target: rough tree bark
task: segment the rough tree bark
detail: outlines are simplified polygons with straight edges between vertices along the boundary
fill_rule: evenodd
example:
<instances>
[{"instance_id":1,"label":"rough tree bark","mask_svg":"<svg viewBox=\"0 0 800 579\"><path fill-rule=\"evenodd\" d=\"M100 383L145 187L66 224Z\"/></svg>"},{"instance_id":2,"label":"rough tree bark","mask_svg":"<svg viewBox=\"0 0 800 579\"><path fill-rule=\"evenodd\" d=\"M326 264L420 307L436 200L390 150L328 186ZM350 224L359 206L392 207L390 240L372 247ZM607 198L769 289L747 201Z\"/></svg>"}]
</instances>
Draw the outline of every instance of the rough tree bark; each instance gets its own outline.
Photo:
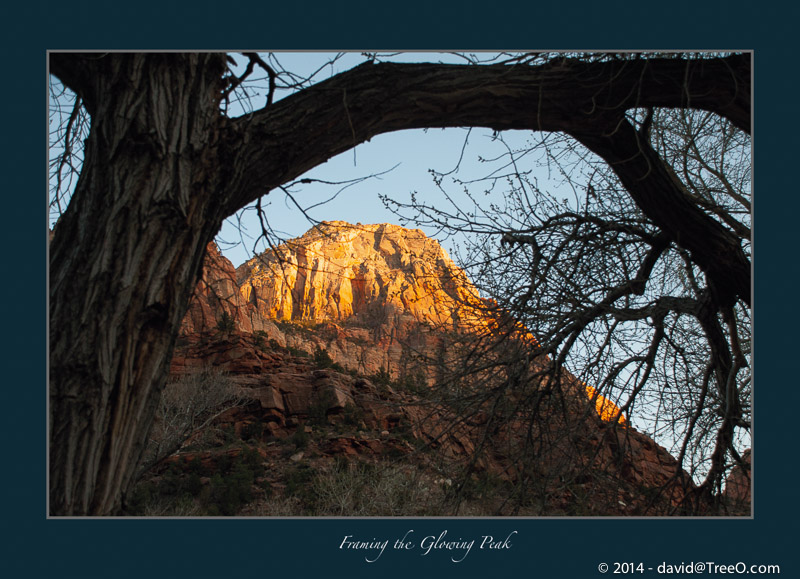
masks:
<instances>
[{"instance_id":1,"label":"rough tree bark","mask_svg":"<svg viewBox=\"0 0 800 579\"><path fill-rule=\"evenodd\" d=\"M50 250L50 511L52 515L115 514L133 478L165 380L178 328L198 276L206 244L213 239L223 219L260 196L342 152L381 133L410 128L469 126L566 132L612 164L638 205L679 245L689 249L715 288L725 288L721 299L750 301L750 265L745 255L730 244L727 230L685 200L680 183L653 163L653 152L633 143L623 114L633 107L694 107L724 115L743 130L750 130L750 55L738 55L717 59L637 59L590 63L559 59L542 66L464 66L421 64L365 64L297 93L248 116L230 121L220 113L219 100L224 88L225 56L217 54L51 54L51 71L83 98L92 120L82 172L71 202L59 223Z\"/></svg>"},{"instance_id":2,"label":"rough tree bark","mask_svg":"<svg viewBox=\"0 0 800 579\"><path fill-rule=\"evenodd\" d=\"M223 165L218 150L220 80L226 64L220 55L79 57L52 55L51 70L79 92L84 99L93 122L86 145L84 165L71 204L59 222L50 251L50 512L56 515L115 513L139 461L168 369L175 336L202 263L205 244L219 229Z\"/></svg>"}]
</instances>

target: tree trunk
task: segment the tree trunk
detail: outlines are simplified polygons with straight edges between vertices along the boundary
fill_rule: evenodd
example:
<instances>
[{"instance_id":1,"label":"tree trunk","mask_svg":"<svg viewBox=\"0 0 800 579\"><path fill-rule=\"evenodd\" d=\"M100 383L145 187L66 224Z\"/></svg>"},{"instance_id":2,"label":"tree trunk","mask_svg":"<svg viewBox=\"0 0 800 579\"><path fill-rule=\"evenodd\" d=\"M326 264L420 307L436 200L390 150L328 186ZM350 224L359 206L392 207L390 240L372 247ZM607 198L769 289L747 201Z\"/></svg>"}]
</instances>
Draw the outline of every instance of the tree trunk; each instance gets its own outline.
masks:
<instances>
[{"instance_id":1,"label":"tree trunk","mask_svg":"<svg viewBox=\"0 0 800 579\"><path fill-rule=\"evenodd\" d=\"M169 367L175 336L201 268L205 247L221 226L217 149L214 138L220 121L218 97L224 61L214 55L129 55L118 58L96 57L95 70L82 94L92 115L92 126L86 145L84 166L71 204L59 222L50 250L50 513L59 515L114 514L142 453ZM53 64L68 78L71 71L57 59Z\"/></svg>"}]
</instances>

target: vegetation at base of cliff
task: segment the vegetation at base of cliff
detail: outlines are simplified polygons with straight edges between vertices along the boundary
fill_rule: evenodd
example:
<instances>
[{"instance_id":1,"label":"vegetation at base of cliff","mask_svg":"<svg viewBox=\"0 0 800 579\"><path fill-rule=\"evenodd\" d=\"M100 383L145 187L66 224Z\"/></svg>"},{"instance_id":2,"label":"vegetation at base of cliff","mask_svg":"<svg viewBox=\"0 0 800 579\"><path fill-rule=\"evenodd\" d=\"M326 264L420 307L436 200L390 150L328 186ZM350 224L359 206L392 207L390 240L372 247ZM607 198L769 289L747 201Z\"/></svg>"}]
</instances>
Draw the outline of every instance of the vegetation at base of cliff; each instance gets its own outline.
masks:
<instances>
[{"instance_id":1,"label":"vegetation at base of cliff","mask_svg":"<svg viewBox=\"0 0 800 579\"><path fill-rule=\"evenodd\" d=\"M322 516L389 516L434 514L443 497L439 489L426 487L422 482L420 472L412 467L397 466L389 464L376 464L365 462L352 462L342 459L335 461L329 469L311 472L309 483L300 496L302 506L309 515Z\"/></svg>"},{"instance_id":2,"label":"vegetation at base of cliff","mask_svg":"<svg viewBox=\"0 0 800 579\"><path fill-rule=\"evenodd\" d=\"M308 445L309 440L309 436L306 432L303 424L301 424L296 430L289 440L291 444L293 444L295 450L300 450L305 449Z\"/></svg>"},{"instance_id":3,"label":"vegetation at base of cliff","mask_svg":"<svg viewBox=\"0 0 800 579\"><path fill-rule=\"evenodd\" d=\"M403 372L397 378L393 378L391 374L383 367L377 372L367 377L369 380L378 387L379 391L384 392L391 390L403 392L409 392L423 396L429 393L429 389L424 375L422 371L410 372Z\"/></svg>"},{"instance_id":4,"label":"vegetation at base of cliff","mask_svg":"<svg viewBox=\"0 0 800 579\"><path fill-rule=\"evenodd\" d=\"M314 320L305 320L301 319L295 320L281 320L274 319L272 320L284 334L293 335L298 335L306 337L316 336L326 340L335 337L334 331L327 322L321 322Z\"/></svg>"},{"instance_id":5,"label":"vegetation at base of cliff","mask_svg":"<svg viewBox=\"0 0 800 579\"><path fill-rule=\"evenodd\" d=\"M633 496L660 500L653 489L623 487L599 471L550 487L551 480L536 476L536 486L519 487L498 473L480 469L469 470L441 460L441 456L413 436L407 425L400 425L387 436L364 430L362 411L351 405L336 422L299 422L291 435L264 437L265 425L257 420L241 427L238 436L232 426L219 430L218 445L211 450L175 459L138 484L126 504L125 515L142 516L491 516L503 515L548 516L591 516L615 514L644 514L642 502L634 505ZM350 451L369 441L379 441L384 450L379 454L350 455ZM337 454L329 444L347 440L348 454ZM741 514L730 509L728 514Z\"/></svg>"},{"instance_id":6,"label":"vegetation at base of cliff","mask_svg":"<svg viewBox=\"0 0 800 579\"><path fill-rule=\"evenodd\" d=\"M344 407L343 418L344 424L350 426L361 426L364 421L365 413L363 409L356 405L348 402Z\"/></svg>"},{"instance_id":7,"label":"vegetation at base of cliff","mask_svg":"<svg viewBox=\"0 0 800 579\"><path fill-rule=\"evenodd\" d=\"M253 335L254 345L259 349L263 351L267 350L268 343L274 349L271 342L275 342L275 346L279 346L276 340L268 338L267 333L262 330L257 330Z\"/></svg>"},{"instance_id":8,"label":"vegetation at base of cliff","mask_svg":"<svg viewBox=\"0 0 800 579\"><path fill-rule=\"evenodd\" d=\"M246 448L234 458L227 454L217 456L213 471L205 467L199 458L172 462L161 475L137 485L126 506L128 514L136 516L235 516L243 506L253 500L258 478L264 475L264 467L258 451L252 448ZM269 487L262 484L259 488L265 492Z\"/></svg>"},{"instance_id":9,"label":"vegetation at base of cliff","mask_svg":"<svg viewBox=\"0 0 800 579\"><path fill-rule=\"evenodd\" d=\"M501 516L515 515L590 516L617 514L645 514L640 500L634 508L627 496L618 499L619 485L571 480L539 480L536 472L519 486L482 466L469 471L446 461L439 449L447 437L432 439L401 413L388 412L378 422L361 399L368 391L374 404L396 404L400 392L404 402L432 408L449 403L436 388L431 388L413 361L401 365L398 378L384 368L355 382L347 402L336 400L330 387L342 378L320 370L344 371L321 345L312 354L302 353L306 361L292 360L292 365L306 373L313 386L304 415L287 415L285 420L271 425L264 416L250 411L256 407L244 403L241 409L197 433L168 464L152 469L129 496L124 514L142 516ZM253 346L292 354L264 333L253 333ZM651 496L640 489L633 494L648 503Z\"/></svg>"}]
</instances>

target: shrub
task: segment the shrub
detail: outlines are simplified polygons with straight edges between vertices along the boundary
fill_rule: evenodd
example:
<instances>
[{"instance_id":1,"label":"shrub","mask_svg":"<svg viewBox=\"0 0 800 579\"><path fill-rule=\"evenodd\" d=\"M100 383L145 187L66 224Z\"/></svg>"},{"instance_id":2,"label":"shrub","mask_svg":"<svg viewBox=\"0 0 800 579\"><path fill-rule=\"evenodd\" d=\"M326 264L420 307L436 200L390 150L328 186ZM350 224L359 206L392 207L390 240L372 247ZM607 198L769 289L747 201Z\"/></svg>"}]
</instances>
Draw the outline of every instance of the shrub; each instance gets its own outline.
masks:
<instances>
[{"instance_id":1,"label":"shrub","mask_svg":"<svg viewBox=\"0 0 800 579\"><path fill-rule=\"evenodd\" d=\"M437 505L442 497L442 491L437 488L426 488L413 470L391 465L375 465L367 463L350 463L346 460L336 461L334 468L326 473L322 471L315 474L309 492L314 497L313 514L319 516L394 516L405 515L438 514Z\"/></svg>"},{"instance_id":2,"label":"shrub","mask_svg":"<svg viewBox=\"0 0 800 579\"><path fill-rule=\"evenodd\" d=\"M358 406L348 402L345 406L344 411L344 423L351 426L360 426L363 421L364 421L365 415L364 411Z\"/></svg>"},{"instance_id":3,"label":"shrub","mask_svg":"<svg viewBox=\"0 0 800 579\"><path fill-rule=\"evenodd\" d=\"M223 427L220 430L224 444L230 444L235 442L239 439L236 434L234 424L228 424Z\"/></svg>"},{"instance_id":4,"label":"shrub","mask_svg":"<svg viewBox=\"0 0 800 579\"><path fill-rule=\"evenodd\" d=\"M319 346L316 347L313 358L315 363L317 367L321 369L330 368L334 363L327 351Z\"/></svg>"},{"instance_id":5,"label":"shrub","mask_svg":"<svg viewBox=\"0 0 800 579\"><path fill-rule=\"evenodd\" d=\"M313 402L309 405L308 412L308 416L310 424L320 425L327 424L327 420L328 410L333 406L334 398L330 390L325 389L318 393Z\"/></svg>"},{"instance_id":6,"label":"shrub","mask_svg":"<svg viewBox=\"0 0 800 579\"><path fill-rule=\"evenodd\" d=\"M267 350L267 341L268 335L263 330L259 330L254 333L254 343L256 347L262 350Z\"/></svg>"},{"instance_id":7,"label":"shrub","mask_svg":"<svg viewBox=\"0 0 800 579\"><path fill-rule=\"evenodd\" d=\"M211 478L209 490L202 494L202 500L209 514L215 516L219 515L230 516L235 515L241 508L245 504L253 500L252 489L256 476L254 471L248 463L249 459L246 455L242 455L234 463L229 473L225 474L218 472Z\"/></svg>"},{"instance_id":8,"label":"shrub","mask_svg":"<svg viewBox=\"0 0 800 579\"><path fill-rule=\"evenodd\" d=\"M216 416L226 409L237 406L242 403L242 398L233 382L217 370L207 369L199 372L184 375L177 380L167 384L159 400L156 417L140 468L146 470L173 453L193 434L211 423Z\"/></svg>"},{"instance_id":9,"label":"shrub","mask_svg":"<svg viewBox=\"0 0 800 579\"><path fill-rule=\"evenodd\" d=\"M187 476L183 486L190 496L194 497L198 495L202 489L202 484L200 475L196 472L192 472Z\"/></svg>"},{"instance_id":10,"label":"shrub","mask_svg":"<svg viewBox=\"0 0 800 579\"><path fill-rule=\"evenodd\" d=\"M265 470L262 457L255 448L246 448L243 452L240 458L241 462L252 471L255 477L259 477L264 474Z\"/></svg>"},{"instance_id":11,"label":"shrub","mask_svg":"<svg viewBox=\"0 0 800 579\"><path fill-rule=\"evenodd\" d=\"M242 427L241 434L241 439L246 441L251 440L260 441L263 435L264 425L261 421L256 421L247 424Z\"/></svg>"},{"instance_id":12,"label":"shrub","mask_svg":"<svg viewBox=\"0 0 800 579\"><path fill-rule=\"evenodd\" d=\"M294 433L290 439L290 440L298 451L307 447L309 440L309 435L305 432L305 428L303 424L301 424Z\"/></svg>"},{"instance_id":13,"label":"shrub","mask_svg":"<svg viewBox=\"0 0 800 579\"><path fill-rule=\"evenodd\" d=\"M392 383L392 379L390 374L385 368L381 368L378 372L370 376L370 380L378 387L389 387Z\"/></svg>"},{"instance_id":14,"label":"shrub","mask_svg":"<svg viewBox=\"0 0 800 579\"><path fill-rule=\"evenodd\" d=\"M230 455L226 453L222 453L217 457L216 462L216 468L217 472L225 474L230 470L234 463L234 459Z\"/></svg>"},{"instance_id":15,"label":"shrub","mask_svg":"<svg viewBox=\"0 0 800 579\"><path fill-rule=\"evenodd\" d=\"M420 370L414 373L408 373L401 376L394 384L398 389L421 395L428 393L427 381L424 375Z\"/></svg>"},{"instance_id":16,"label":"shrub","mask_svg":"<svg viewBox=\"0 0 800 579\"><path fill-rule=\"evenodd\" d=\"M195 456L187 465L189 473L195 473L201 476L205 476L208 474L206 469L203 465L201 460L199 456Z\"/></svg>"},{"instance_id":17,"label":"shrub","mask_svg":"<svg viewBox=\"0 0 800 579\"><path fill-rule=\"evenodd\" d=\"M217 328L219 331L227 333L233 331L235 328L235 321L231 315L227 312L223 312L217 324Z\"/></svg>"},{"instance_id":18,"label":"shrub","mask_svg":"<svg viewBox=\"0 0 800 579\"><path fill-rule=\"evenodd\" d=\"M135 516L142 515L146 509L148 504L152 503L158 492L156 485L149 481L140 483L135 487L133 491L126 499L126 510Z\"/></svg>"},{"instance_id":19,"label":"shrub","mask_svg":"<svg viewBox=\"0 0 800 579\"><path fill-rule=\"evenodd\" d=\"M291 355L301 358L308 358L309 354L308 353L304 351L288 345L287 349Z\"/></svg>"},{"instance_id":20,"label":"shrub","mask_svg":"<svg viewBox=\"0 0 800 579\"><path fill-rule=\"evenodd\" d=\"M300 499L301 503L312 508L315 501L314 492L312 488L312 483L315 476L315 471L309 465L299 465L287 472L286 479L285 495L288 497L295 497Z\"/></svg>"}]
</instances>

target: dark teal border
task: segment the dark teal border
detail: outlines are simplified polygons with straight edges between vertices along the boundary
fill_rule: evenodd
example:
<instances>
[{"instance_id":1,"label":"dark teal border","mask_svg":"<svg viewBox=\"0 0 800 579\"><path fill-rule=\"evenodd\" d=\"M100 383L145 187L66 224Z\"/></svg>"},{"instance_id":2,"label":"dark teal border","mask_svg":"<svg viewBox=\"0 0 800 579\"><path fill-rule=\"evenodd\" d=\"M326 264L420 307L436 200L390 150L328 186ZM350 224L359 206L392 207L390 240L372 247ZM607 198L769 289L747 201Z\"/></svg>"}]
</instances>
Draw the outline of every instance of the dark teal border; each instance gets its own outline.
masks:
<instances>
[{"instance_id":1,"label":"dark teal border","mask_svg":"<svg viewBox=\"0 0 800 579\"><path fill-rule=\"evenodd\" d=\"M2 251L6 259L3 269L3 413L2 475L5 535L0 560L9 577L50 575L56 577L374 577L443 576L596 577L599 562L630 561L655 566L661 562L778 563L784 575L796 572L796 461L793 450L799 404L795 367L797 207L796 162L796 52L790 44L799 19L786 8L737 0L661 2L656 9L641 1L489 3L470 0L439 2L361 2L297 1L292 4L168 0L115 3L84 0L57 2L32 1L4 9L3 53L3 190ZM45 520L46 213L45 209L46 49L325 48L640 48L755 49L756 216L755 221L755 345L756 351L755 518L751 520L360 520L226 521ZM387 551L377 563L367 564L359 555L337 549L344 535L394 540L413 528L419 537L447 530L452 537L504 536L517 529L512 549L502 552L475 552L457 566L440 553L424 557Z\"/></svg>"}]
</instances>

